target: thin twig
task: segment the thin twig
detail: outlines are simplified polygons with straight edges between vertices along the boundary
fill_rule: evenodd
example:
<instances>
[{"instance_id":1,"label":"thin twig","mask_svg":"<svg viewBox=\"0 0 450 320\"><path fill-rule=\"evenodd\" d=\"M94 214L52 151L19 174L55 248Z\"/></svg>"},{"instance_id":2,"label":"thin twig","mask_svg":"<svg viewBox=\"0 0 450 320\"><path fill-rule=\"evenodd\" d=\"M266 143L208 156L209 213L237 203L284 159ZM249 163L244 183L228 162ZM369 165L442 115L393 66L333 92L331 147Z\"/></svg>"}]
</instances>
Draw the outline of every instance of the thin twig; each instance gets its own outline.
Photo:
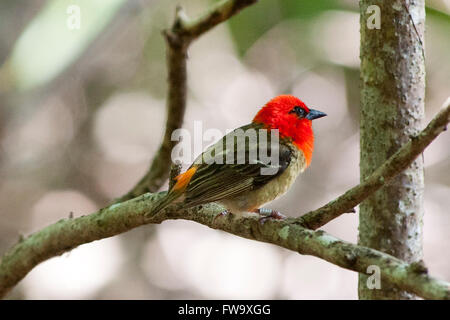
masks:
<instances>
[{"instance_id":1,"label":"thin twig","mask_svg":"<svg viewBox=\"0 0 450 320\"><path fill-rule=\"evenodd\" d=\"M182 167L181 163L175 162L176 163L172 163L170 171L169 180L169 190L172 189L173 185L175 184L176 180L175 178L181 173L181 169Z\"/></svg>"},{"instance_id":2,"label":"thin twig","mask_svg":"<svg viewBox=\"0 0 450 320\"><path fill-rule=\"evenodd\" d=\"M191 42L220 23L227 20L246 7L257 2L257 0L226 0L218 3L201 16L191 20L187 17L180 7L177 6L175 20L171 28L163 31L167 47L168 89L166 102L167 118L164 137L159 149L152 161L149 170L141 179L127 194L116 200L116 203L131 199L147 192L156 192L164 183L168 177L171 163L171 152L177 141L172 141L171 136L174 130L181 127L183 122L186 104L187 76L186 63L187 55L187 51Z\"/></svg>"}]
</instances>

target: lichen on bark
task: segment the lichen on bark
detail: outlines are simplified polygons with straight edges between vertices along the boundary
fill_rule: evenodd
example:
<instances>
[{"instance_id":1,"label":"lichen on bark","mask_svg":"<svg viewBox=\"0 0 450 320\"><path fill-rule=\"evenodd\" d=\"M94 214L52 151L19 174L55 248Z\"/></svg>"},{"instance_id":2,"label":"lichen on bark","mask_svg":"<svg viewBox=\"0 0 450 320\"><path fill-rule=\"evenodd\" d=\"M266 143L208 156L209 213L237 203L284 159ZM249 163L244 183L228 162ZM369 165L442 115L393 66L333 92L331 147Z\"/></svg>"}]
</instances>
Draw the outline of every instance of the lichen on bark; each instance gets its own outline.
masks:
<instances>
[{"instance_id":1,"label":"lichen on bark","mask_svg":"<svg viewBox=\"0 0 450 320\"><path fill-rule=\"evenodd\" d=\"M361 135L360 172L362 181L382 164L408 140L422 129L424 114L425 76L423 38L425 18L424 0L380 0L376 1L361 0L360 4L361 44L360 54L361 60ZM423 206L423 160L420 156L404 171L360 205L359 244L380 250L408 262L419 261L422 257L422 228ZM366 285L367 275L359 275L359 295L361 299L408 299L414 296L383 282L380 290L368 289ZM366 24L368 16L366 10L369 5L379 5L381 14L381 29L369 29Z\"/></svg>"}]
</instances>

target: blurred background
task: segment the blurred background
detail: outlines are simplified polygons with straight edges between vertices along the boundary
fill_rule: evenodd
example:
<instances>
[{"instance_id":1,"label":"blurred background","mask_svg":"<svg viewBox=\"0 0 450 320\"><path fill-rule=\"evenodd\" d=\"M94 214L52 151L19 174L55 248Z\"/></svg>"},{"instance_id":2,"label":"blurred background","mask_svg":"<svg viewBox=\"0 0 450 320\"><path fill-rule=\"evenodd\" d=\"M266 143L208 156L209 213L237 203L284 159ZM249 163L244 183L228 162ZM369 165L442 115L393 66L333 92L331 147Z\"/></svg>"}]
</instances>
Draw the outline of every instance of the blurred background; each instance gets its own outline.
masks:
<instances>
[{"instance_id":1,"label":"blurred background","mask_svg":"<svg viewBox=\"0 0 450 320\"><path fill-rule=\"evenodd\" d=\"M62 218L92 213L128 191L146 171L150 161L161 140L165 119L166 70L164 42L160 32L171 24L176 4L181 4L190 17L205 11L215 1L112 0L1 0L0 5L0 255L20 238ZM217 128L223 131L248 123L262 105L276 94L291 93L330 116L314 123L317 149L311 166L285 197L269 205L288 215L296 216L324 204L359 182L359 8L356 0L262 0L203 36L190 47L188 65L188 102L184 128L192 128L194 121L203 121L204 129ZM304 256L270 245L242 239L189 221L167 221L157 226L145 226L122 235L81 246L63 255L40 264L14 290L8 298L29 299L212 299L357 299L357 274L312 257ZM425 178L424 257L432 275L450 281L449 233L450 223L450 134L444 133L425 152ZM427 79L426 121L435 114L450 93L450 0L427 1L426 49ZM325 226L323 230L348 241L357 242L357 214L346 214ZM72 13L71 5L79 6L81 15L80 29L69 28L67 22ZM332 152L339 156L332 162L328 155Z\"/></svg>"}]
</instances>

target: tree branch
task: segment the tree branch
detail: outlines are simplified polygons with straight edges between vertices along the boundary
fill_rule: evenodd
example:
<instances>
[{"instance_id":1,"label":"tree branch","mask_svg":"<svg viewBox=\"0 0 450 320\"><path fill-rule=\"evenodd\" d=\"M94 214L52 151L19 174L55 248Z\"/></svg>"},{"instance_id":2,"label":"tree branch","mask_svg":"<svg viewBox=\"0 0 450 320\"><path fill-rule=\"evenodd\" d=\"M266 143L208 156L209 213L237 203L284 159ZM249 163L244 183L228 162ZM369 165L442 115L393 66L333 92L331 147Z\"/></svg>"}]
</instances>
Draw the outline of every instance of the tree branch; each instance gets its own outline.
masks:
<instances>
[{"instance_id":1,"label":"tree branch","mask_svg":"<svg viewBox=\"0 0 450 320\"><path fill-rule=\"evenodd\" d=\"M361 184L349 190L345 194L323 207L297 219L292 218L281 221L272 219L261 225L258 215L217 217L224 209L215 203L186 210L178 206L169 207L152 216L152 207L165 193L146 193L128 201L114 204L95 213L75 219L64 219L37 232L22 240L6 252L0 259L0 298L3 296L41 262L70 250L80 245L119 234L145 224L156 224L171 219L187 219L246 238L274 244L301 253L315 256L347 269L365 273L368 266L375 265L381 269L381 279L424 298L437 299L450 299L450 284L433 278L427 274L427 270L419 263L408 264L394 257L376 250L349 243L335 238L322 231L314 231L304 227L317 228L357 205L394 176L403 170L443 131L450 120L450 98L443 109L423 131L404 146ZM187 20L179 9L172 30L164 31L168 47L169 85L167 104L168 117L164 139L148 173L124 198L128 198L154 188L158 189L167 177L170 164L170 155L172 143L170 137L172 130L180 126L183 118L186 100L186 51L191 41L214 26L235 14L241 9L257 0L230 0L221 2L206 14L194 20Z\"/></svg>"},{"instance_id":2,"label":"tree branch","mask_svg":"<svg viewBox=\"0 0 450 320\"><path fill-rule=\"evenodd\" d=\"M36 265L45 260L70 250L79 245L119 234L148 223L157 224L170 219L185 219L193 221L246 238L274 244L301 253L315 256L347 269L365 273L368 266L375 265L380 268L382 281L387 281L424 298L437 299L450 299L450 284L433 278L427 274L426 270L418 264L408 264L390 255L368 248L355 245L335 238L321 230L313 231L300 226L290 219L284 221L270 220L263 224L259 223L259 216L236 216L232 215L215 218L224 208L214 203L187 210L179 207L167 208L155 215L151 215L152 207L166 192L154 194L145 194L137 198L118 204L114 204L93 214L74 219L64 219L47 227L23 240L7 251L0 261L0 297L4 296L14 286Z\"/></svg>"},{"instance_id":3,"label":"tree branch","mask_svg":"<svg viewBox=\"0 0 450 320\"><path fill-rule=\"evenodd\" d=\"M176 182L176 178L179 174L180 176L182 166L181 163L177 162L173 163L172 163L170 170L169 181L169 190L172 189L173 186Z\"/></svg>"},{"instance_id":4,"label":"tree branch","mask_svg":"<svg viewBox=\"0 0 450 320\"><path fill-rule=\"evenodd\" d=\"M376 265L380 267L383 279L387 280L401 288L425 298L438 299L450 299L450 288L448 284L432 278L421 268L417 268L414 264L409 265L394 257L378 251L341 241L321 231L311 231L298 223L304 223L303 219L293 218L282 221L269 221L261 225L257 217L235 217L214 219L224 208L214 204L187 210L180 208L168 208L151 217L152 205L166 193L146 194L125 202L114 204L93 214L75 219L63 220L49 226L21 241L5 253L0 260L0 297L3 296L40 262L70 250L82 244L119 234L148 223L159 223L168 219L187 219L246 238L272 243L301 253L313 255L345 268L364 273L368 265ZM313 221L327 221L331 217L335 217L353 207L376 190L388 178L397 174L406 167L405 162L411 161L411 154L419 154L439 133L443 132L450 121L450 97L443 108L423 131L398 151L396 155L390 158L363 183L326 205L326 209L320 213L321 208L306 216Z\"/></svg>"},{"instance_id":5,"label":"tree branch","mask_svg":"<svg viewBox=\"0 0 450 320\"><path fill-rule=\"evenodd\" d=\"M298 223L303 226L314 230L324 225L344 213L349 212L369 196L387 183L400 172L407 168L425 149L439 134L445 130L450 118L450 96L443 106L441 110L429 124L426 128L404 145L383 164L368 177L365 181L349 190L339 197L318 209L307 213L297 219Z\"/></svg>"},{"instance_id":6,"label":"tree branch","mask_svg":"<svg viewBox=\"0 0 450 320\"><path fill-rule=\"evenodd\" d=\"M409 265L394 257L378 251L341 241L321 231L312 231L299 224L309 221L314 227L347 211L379 188L383 183L403 170L413 158L422 152L446 127L450 120L450 97L443 108L423 131L404 146L378 169L364 182L322 208L306 215L306 220L290 218L284 221L269 221L262 225L258 221L258 217L232 217L215 219L216 215L222 212L223 208L215 204L201 206L188 210L181 208L169 208L152 217L152 205L166 193L144 194L139 197L122 203L114 204L93 214L75 219L62 220L26 238L7 251L0 261L0 298L4 295L33 268L42 261L71 250L79 245L119 234L148 223L159 223L168 219L187 219L246 238L275 244L303 254L313 255L345 268L364 273L369 265L380 266L382 278L406 290L425 298L440 299L450 299L450 288L448 284L430 277L423 268L419 268L414 264ZM177 170L174 165L174 175Z\"/></svg>"},{"instance_id":7,"label":"tree branch","mask_svg":"<svg viewBox=\"0 0 450 320\"><path fill-rule=\"evenodd\" d=\"M164 137L159 149L152 161L151 165L148 171L140 181L125 195L115 202L120 202L134 198L147 192L156 192L164 183L168 177L171 160L171 152L176 142L171 139L172 132L176 129L182 127L186 104L187 74L186 61L188 48L191 42L220 23L230 18L246 7L257 2L257 0L226 0L220 2L207 11L204 15L192 20L188 19L180 7L177 7L175 20L170 30L165 30L163 34L166 40L167 50L168 84L169 85L166 102L167 118Z\"/></svg>"}]
</instances>

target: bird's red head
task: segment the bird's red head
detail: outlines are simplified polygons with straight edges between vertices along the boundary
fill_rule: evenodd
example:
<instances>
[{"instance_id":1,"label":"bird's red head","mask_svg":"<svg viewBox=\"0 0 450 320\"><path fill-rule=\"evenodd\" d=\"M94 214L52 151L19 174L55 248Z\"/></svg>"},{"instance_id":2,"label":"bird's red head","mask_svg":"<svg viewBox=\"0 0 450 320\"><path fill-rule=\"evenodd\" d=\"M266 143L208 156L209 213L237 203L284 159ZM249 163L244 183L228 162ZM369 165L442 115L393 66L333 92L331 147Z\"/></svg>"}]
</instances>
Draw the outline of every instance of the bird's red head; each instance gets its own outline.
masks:
<instances>
[{"instance_id":1,"label":"bird's red head","mask_svg":"<svg viewBox=\"0 0 450 320\"><path fill-rule=\"evenodd\" d=\"M263 124L266 129L279 129L280 138L292 140L293 144L299 148L303 152L308 166L310 164L314 145L314 137L312 127L312 120L325 116L327 114L313 109L309 109L301 100L294 96L290 95L280 95L269 101L257 114L253 120L254 123Z\"/></svg>"}]
</instances>

